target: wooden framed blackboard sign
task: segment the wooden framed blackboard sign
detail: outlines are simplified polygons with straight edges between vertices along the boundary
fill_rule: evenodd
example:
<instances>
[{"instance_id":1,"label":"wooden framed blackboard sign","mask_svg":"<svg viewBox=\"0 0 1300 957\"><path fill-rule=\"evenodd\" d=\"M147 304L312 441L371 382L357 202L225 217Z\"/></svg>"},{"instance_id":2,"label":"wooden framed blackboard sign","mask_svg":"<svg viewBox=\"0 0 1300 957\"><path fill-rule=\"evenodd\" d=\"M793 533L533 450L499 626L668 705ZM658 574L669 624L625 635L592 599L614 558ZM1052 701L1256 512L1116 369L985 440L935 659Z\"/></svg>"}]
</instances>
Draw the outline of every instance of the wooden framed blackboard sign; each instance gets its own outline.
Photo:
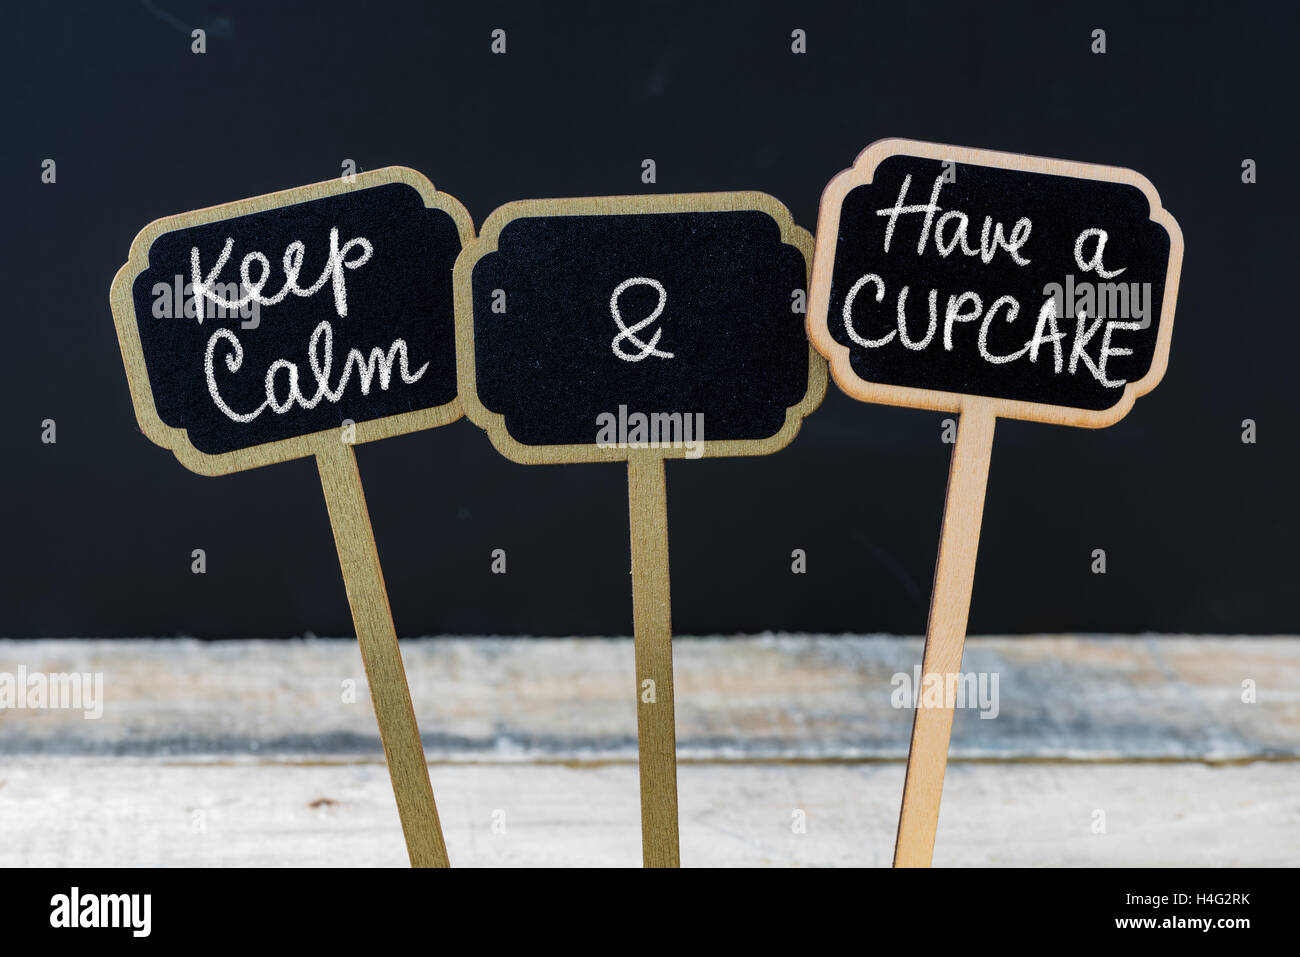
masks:
<instances>
[{"instance_id":1,"label":"wooden framed blackboard sign","mask_svg":"<svg viewBox=\"0 0 1300 957\"><path fill-rule=\"evenodd\" d=\"M1112 425L1159 382L1166 369L1181 260L1181 234L1149 181L1132 170L903 140L885 140L872 145L828 185L822 198L809 316L809 336L829 362L836 382L847 394L864 401L956 412L976 406L997 416L1090 427Z\"/></svg>"},{"instance_id":2,"label":"wooden framed blackboard sign","mask_svg":"<svg viewBox=\"0 0 1300 957\"><path fill-rule=\"evenodd\" d=\"M644 861L649 867L678 865L675 741L664 459L771 453L787 445L825 394L826 364L808 345L803 327L811 237L776 199L758 192L726 193L520 201L503 206L486 219L480 237L462 253L455 270L459 389L468 417L487 432L498 451L516 462L527 463L628 462Z\"/></svg>"},{"instance_id":3,"label":"wooden framed blackboard sign","mask_svg":"<svg viewBox=\"0 0 1300 957\"><path fill-rule=\"evenodd\" d=\"M307 456L316 458L411 860L418 865L446 865L446 854L352 445L450 423L462 415L456 387L452 271L462 247L473 238L473 225L462 205L411 168L393 167L156 220L138 234L109 294L138 424L147 436L200 474L217 475Z\"/></svg>"},{"instance_id":4,"label":"wooden framed blackboard sign","mask_svg":"<svg viewBox=\"0 0 1300 957\"><path fill-rule=\"evenodd\" d=\"M796 226L778 200L758 192L518 201L499 208L486 219L480 238L456 263L460 388L468 417L487 431L497 450L513 460L529 464L626 460L646 452L669 458L763 454L785 447L824 394L824 362L803 360L808 349L802 325L811 235Z\"/></svg>"},{"instance_id":5,"label":"wooden framed blackboard sign","mask_svg":"<svg viewBox=\"0 0 1300 957\"><path fill-rule=\"evenodd\" d=\"M925 680L949 688L960 669L994 428L997 416L1092 428L1114 424L1159 382L1166 370L1183 252L1182 233L1146 177L1127 169L891 138L873 144L827 185L821 201L808 315L808 332L842 390L859 400L958 413L960 417L952 460L923 661ZM927 866L931 861L952 720L952 698L944 694L938 707L917 706L895 854L898 866Z\"/></svg>"},{"instance_id":6,"label":"wooden framed blackboard sign","mask_svg":"<svg viewBox=\"0 0 1300 957\"><path fill-rule=\"evenodd\" d=\"M392 167L341 179L157 220L141 230L112 289L114 314L138 421L150 440L173 451L185 466L203 474L221 474L309 455L338 444L343 423L354 423L350 445L445 424L461 417L455 377L451 273L461 247L474 233L465 208L412 169Z\"/></svg>"}]
</instances>

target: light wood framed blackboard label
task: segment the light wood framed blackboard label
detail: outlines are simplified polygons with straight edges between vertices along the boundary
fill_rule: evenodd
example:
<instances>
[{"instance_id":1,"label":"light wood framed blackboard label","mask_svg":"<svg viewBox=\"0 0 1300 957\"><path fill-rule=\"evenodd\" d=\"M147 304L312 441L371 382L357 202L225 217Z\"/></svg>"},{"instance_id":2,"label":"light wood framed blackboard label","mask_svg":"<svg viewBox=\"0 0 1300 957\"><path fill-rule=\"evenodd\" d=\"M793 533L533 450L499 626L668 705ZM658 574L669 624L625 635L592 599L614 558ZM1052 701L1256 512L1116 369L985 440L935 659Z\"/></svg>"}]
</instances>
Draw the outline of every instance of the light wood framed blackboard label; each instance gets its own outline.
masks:
<instances>
[{"instance_id":1,"label":"light wood framed blackboard label","mask_svg":"<svg viewBox=\"0 0 1300 957\"><path fill-rule=\"evenodd\" d=\"M959 681L995 424L998 416L1094 428L1113 424L1161 380L1167 364L1183 251L1182 233L1146 177L1126 169L898 139L873 143L827 185L821 202L808 316L809 339L829 361L836 383L849 395L864 401L960 413L953 450L922 665L926 685L948 689ZM922 700L915 713L894 858L895 866L930 866L953 718L953 700L943 694L937 704Z\"/></svg>"},{"instance_id":2,"label":"light wood framed blackboard label","mask_svg":"<svg viewBox=\"0 0 1300 957\"><path fill-rule=\"evenodd\" d=\"M811 237L776 199L756 191L708 194L537 200L510 203L489 215L478 239L455 264L460 387L467 414L508 458L525 463L625 460L639 452L675 458L769 453L786 445L826 392L826 365L808 345L803 327Z\"/></svg>"},{"instance_id":3,"label":"light wood framed blackboard label","mask_svg":"<svg viewBox=\"0 0 1300 957\"><path fill-rule=\"evenodd\" d=\"M111 302L138 420L149 439L172 450L187 467L204 474L219 474L313 454L325 444L336 445L344 422L355 423L354 444L449 423L462 414L456 390L451 271L461 249L473 236L473 225L462 205L411 168L390 168L157 220L141 231L111 289Z\"/></svg>"},{"instance_id":4,"label":"light wood framed blackboard label","mask_svg":"<svg viewBox=\"0 0 1300 957\"><path fill-rule=\"evenodd\" d=\"M844 392L866 401L958 412L976 400L997 416L1094 427L1113 424L1158 383L1166 368L1182 257L1182 234L1146 177L1126 169L897 139L875 142L829 184L822 198L809 311L809 333Z\"/></svg>"}]
</instances>

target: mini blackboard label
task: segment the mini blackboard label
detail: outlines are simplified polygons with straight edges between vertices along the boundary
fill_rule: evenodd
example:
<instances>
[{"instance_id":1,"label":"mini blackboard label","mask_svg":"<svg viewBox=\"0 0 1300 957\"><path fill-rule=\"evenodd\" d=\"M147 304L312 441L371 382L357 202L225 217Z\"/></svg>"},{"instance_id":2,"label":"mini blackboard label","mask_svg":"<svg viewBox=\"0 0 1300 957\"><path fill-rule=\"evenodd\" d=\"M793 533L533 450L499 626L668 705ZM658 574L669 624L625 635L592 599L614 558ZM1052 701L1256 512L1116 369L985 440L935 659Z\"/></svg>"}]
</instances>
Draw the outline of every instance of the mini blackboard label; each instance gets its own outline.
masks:
<instances>
[{"instance_id":1,"label":"mini blackboard label","mask_svg":"<svg viewBox=\"0 0 1300 957\"><path fill-rule=\"evenodd\" d=\"M201 472L224 471L311 454L320 442L362 442L446 423L460 416L456 384L452 278L454 263L473 228L462 206L413 170L393 167L157 221L141 232L113 289L114 311L139 418L149 436Z\"/></svg>"},{"instance_id":2,"label":"mini blackboard label","mask_svg":"<svg viewBox=\"0 0 1300 957\"><path fill-rule=\"evenodd\" d=\"M622 459L641 449L666 457L759 454L783 447L825 393L825 362L809 348L804 328L811 236L794 225L785 207L760 192L671 196L532 201L508 204L487 219L481 237L457 262L457 315L461 389L468 417L487 430L500 451L518 461L586 461Z\"/></svg>"},{"instance_id":3,"label":"mini blackboard label","mask_svg":"<svg viewBox=\"0 0 1300 957\"><path fill-rule=\"evenodd\" d=\"M1100 426L1117 420L1162 377L1167 359L1182 252L1181 233L1148 180L1131 170L900 140L875 143L829 185L822 199L808 331L846 393L870 401L958 411L973 397L989 404L999 416Z\"/></svg>"}]
</instances>

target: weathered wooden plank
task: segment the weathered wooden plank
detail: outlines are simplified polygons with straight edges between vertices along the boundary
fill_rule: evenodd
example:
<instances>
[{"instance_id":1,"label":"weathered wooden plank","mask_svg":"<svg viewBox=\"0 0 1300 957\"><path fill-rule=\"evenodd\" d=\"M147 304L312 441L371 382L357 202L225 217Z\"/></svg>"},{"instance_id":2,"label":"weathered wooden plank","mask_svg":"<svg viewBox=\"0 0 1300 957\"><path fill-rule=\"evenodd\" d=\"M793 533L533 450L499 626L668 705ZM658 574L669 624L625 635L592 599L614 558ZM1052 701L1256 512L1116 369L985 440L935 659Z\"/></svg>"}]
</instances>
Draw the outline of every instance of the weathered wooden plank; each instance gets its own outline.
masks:
<instances>
[{"instance_id":1,"label":"weathered wooden plank","mask_svg":"<svg viewBox=\"0 0 1300 957\"><path fill-rule=\"evenodd\" d=\"M242 865L406 866L406 858L392 795L382 761L355 764L265 763L246 757L179 763L149 757L10 757L0 769L0 866ZM934 861L935 865L1294 866L1300 859L1300 767L1263 761L1249 766L1209 767L1203 764L954 764L948 770ZM680 767L681 861L686 866L888 866L904 769L898 764L684 764ZM457 866L639 866L641 858L636 764L591 767L504 764L432 766L451 862ZM806 814L806 833L792 829L797 810ZM1105 813L1105 833L1093 833L1097 811Z\"/></svg>"},{"instance_id":2,"label":"weathered wooden plank","mask_svg":"<svg viewBox=\"0 0 1300 957\"><path fill-rule=\"evenodd\" d=\"M998 677L998 717L984 721L977 710L957 710L952 759L1194 759L1218 761L1300 757L1300 638L1054 637L974 638L967 642L964 669ZM163 641L0 641L0 676L24 666L31 672L98 672L104 674L104 717L85 721L79 711L0 710L0 754L285 754L328 755L379 754L379 743L355 641L225 642ZM920 661L920 640L875 636L763 636L744 638L674 640L679 755L688 760L901 759L905 756L912 712L892 706L892 678ZM409 640L402 644L417 714L430 761L636 760L636 717L627 689L633 682L631 639L457 639ZM1256 681L1256 703L1242 702L1242 681Z\"/></svg>"}]
</instances>

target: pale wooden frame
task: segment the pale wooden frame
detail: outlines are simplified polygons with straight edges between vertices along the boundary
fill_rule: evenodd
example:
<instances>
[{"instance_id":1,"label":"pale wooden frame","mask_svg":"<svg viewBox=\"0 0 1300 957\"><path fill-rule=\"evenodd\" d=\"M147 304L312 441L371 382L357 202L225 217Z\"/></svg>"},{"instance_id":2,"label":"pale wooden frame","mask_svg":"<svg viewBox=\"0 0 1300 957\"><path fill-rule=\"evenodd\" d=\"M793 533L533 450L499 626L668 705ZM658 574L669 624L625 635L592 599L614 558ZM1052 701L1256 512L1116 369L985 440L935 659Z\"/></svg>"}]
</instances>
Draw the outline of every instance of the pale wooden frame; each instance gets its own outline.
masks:
<instances>
[{"instance_id":1,"label":"pale wooden frame","mask_svg":"<svg viewBox=\"0 0 1300 957\"><path fill-rule=\"evenodd\" d=\"M832 377L843 392L862 401L958 413L976 404L1000 417L1095 428L1110 426L1125 416L1138 397L1154 389L1166 371L1183 255L1183 235L1173 216L1164 209L1153 183L1131 169L895 138L877 140L860 153L852 166L836 175L825 188L821 200L807 316L808 335L815 348L829 360ZM1170 237L1170 250L1154 354L1149 371L1138 381L1127 383L1118 402L1105 410L1094 410L870 382L859 378L850 366L850 349L834 340L829 331L829 301L842 204L850 189L870 183L877 167L886 158L900 154L972 165L1056 175L1131 185L1141 190L1148 200L1151 220L1161 225Z\"/></svg>"}]
</instances>

